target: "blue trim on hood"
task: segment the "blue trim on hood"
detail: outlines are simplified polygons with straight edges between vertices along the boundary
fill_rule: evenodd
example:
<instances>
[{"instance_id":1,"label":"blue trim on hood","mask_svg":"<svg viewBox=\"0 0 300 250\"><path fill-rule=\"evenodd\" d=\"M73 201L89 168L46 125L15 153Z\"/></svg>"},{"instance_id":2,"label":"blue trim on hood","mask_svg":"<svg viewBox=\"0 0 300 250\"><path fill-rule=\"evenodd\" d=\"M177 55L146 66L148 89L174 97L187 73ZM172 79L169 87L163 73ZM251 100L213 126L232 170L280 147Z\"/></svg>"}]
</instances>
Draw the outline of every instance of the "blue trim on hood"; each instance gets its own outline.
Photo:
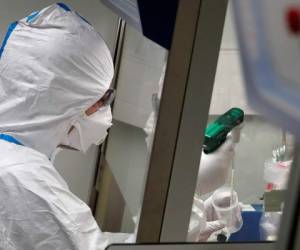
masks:
<instances>
[{"instance_id":1,"label":"blue trim on hood","mask_svg":"<svg viewBox=\"0 0 300 250\"><path fill-rule=\"evenodd\" d=\"M23 146L23 144L18 141L13 137L9 135L4 134L0 134L0 139L3 140L7 141L8 142Z\"/></svg>"},{"instance_id":2,"label":"blue trim on hood","mask_svg":"<svg viewBox=\"0 0 300 250\"><path fill-rule=\"evenodd\" d=\"M76 12L77 15L84 21L90 25L92 24L88 21L86 20L88 19L86 19L78 13Z\"/></svg>"},{"instance_id":3,"label":"blue trim on hood","mask_svg":"<svg viewBox=\"0 0 300 250\"><path fill-rule=\"evenodd\" d=\"M9 39L13 31L14 31L18 24L18 21L17 21L15 22L14 22L9 26L6 34L0 49L0 60L1 58L3 53ZM38 16L40 12L38 11L37 11L28 16L26 21L29 22L29 23L34 21L37 16ZM61 7L63 9L68 12L72 11L71 10L66 4L62 3L57 3L57 5ZM82 20L89 24L90 24L87 20L77 13L76 13Z\"/></svg>"},{"instance_id":4,"label":"blue trim on hood","mask_svg":"<svg viewBox=\"0 0 300 250\"><path fill-rule=\"evenodd\" d=\"M39 11L37 11L33 13L29 16L28 16L26 21L29 23L33 22L39 14Z\"/></svg>"},{"instance_id":5,"label":"blue trim on hood","mask_svg":"<svg viewBox=\"0 0 300 250\"><path fill-rule=\"evenodd\" d=\"M57 3L57 5L61 7L63 9L68 12L72 11L71 10L66 4L62 3Z\"/></svg>"},{"instance_id":6,"label":"blue trim on hood","mask_svg":"<svg viewBox=\"0 0 300 250\"><path fill-rule=\"evenodd\" d=\"M65 11L70 12L71 10L66 4L62 3L58 3L56 4L65 10ZM81 19L90 25L91 25L89 21L87 21L87 19L82 16L77 12L75 12Z\"/></svg>"},{"instance_id":7,"label":"blue trim on hood","mask_svg":"<svg viewBox=\"0 0 300 250\"><path fill-rule=\"evenodd\" d=\"M16 22L15 22L11 24L10 25L8 29L5 37L3 41L2 45L0 49L0 60L1 58L7 43L12 33L15 29L18 24L17 20Z\"/></svg>"}]
</instances>

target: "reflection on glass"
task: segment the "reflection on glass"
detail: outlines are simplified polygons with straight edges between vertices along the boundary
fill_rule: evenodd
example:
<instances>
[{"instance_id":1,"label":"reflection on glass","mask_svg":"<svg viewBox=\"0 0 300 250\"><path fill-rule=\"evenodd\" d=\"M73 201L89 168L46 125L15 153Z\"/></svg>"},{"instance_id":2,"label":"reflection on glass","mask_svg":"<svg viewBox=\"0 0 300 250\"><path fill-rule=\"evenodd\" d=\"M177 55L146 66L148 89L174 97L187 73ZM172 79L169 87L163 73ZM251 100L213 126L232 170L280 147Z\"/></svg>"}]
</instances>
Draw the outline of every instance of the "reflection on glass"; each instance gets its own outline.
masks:
<instances>
[{"instance_id":1,"label":"reflection on glass","mask_svg":"<svg viewBox=\"0 0 300 250\"><path fill-rule=\"evenodd\" d=\"M243 76L239 59L239 50L236 41L230 7L228 9L220 52L210 110L208 124L215 122L219 117L234 107L241 108L245 114L243 125L239 129L240 139L236 141L233 134L226 134L225 138L215 151L202 153L198 180L190 222L188 241L208 241L249 242L276 240L282 214L283 204L283 192L286 188L292 162L294 145L292 136L267 122L247 104L244 87ZM225 188L228 192L224 202L224 193L220 200L219 192ZM232 215L238 215L240 209L242 217ZM211 126L212 129L216 129L220 126ZM230 229L234 220L233 227ZM221 205L216 203L220 201Z\"/></svg>"},{"instance_id":2,"label":"reflection on glass","mask_svg":"<svg viewBox=\"0 0 300 250\"><path fill-rule=\"evenodd\" d=\"M280 224L282 214L283 206L283 192L287 187L288 180L293 158L294 144L293 139L290 135L283 131L282 141L280 145L274 145L272 151L272 156L268 158L265 162L264 167L264 171L263 176L265 184L265 189L263 202L264 206L264 212L260 220L260 236L262 240L271 241L276 240Z\"/></svg>"},{"instance_id":3,"label":"reflection on glass","mask_svg":"<svg viewBox=\"0 0 300 250\"><path fill-rule=\"evenodd\" d=\"M163 77L163 69L166 62L166 50L147 39L133 29L127 26L118 80L116 85L117 93L115 100L113 114L113 126L110 131L105 158L120 192L125 204L114 208L113 214L121 214L119 231L132 233L137 223L140 211L143 195L145 180L148 168L148 163L151 147L151 141L154 133L154 129L156 121L156 114L159 104L159 82ZM118 199L118 197L112 197L112 199Z\"/></svg>"}]
</instances>

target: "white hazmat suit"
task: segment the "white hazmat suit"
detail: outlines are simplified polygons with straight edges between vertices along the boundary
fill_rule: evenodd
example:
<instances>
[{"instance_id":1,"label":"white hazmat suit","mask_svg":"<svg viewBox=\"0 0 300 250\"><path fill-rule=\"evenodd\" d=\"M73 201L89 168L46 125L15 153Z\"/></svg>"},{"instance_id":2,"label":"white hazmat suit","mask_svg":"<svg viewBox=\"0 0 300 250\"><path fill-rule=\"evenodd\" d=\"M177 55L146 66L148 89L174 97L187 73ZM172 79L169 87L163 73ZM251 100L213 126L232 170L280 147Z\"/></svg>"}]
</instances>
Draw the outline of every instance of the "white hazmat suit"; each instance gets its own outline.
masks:
<instances>
[{"instance_id":1,"label":"white hazmat suit","mask_svg":"<svg viewBox=\"0 0 300 250\"><path fill-rule=\"evenodd\" d=\"M218 188L225 184L234 155L234 146L235 144L230 135L223 145L214 152L210 154L202 153L200 168L199 172L192 211L187 240L192 242L199 241L205 241L215 232L225 227L224 224L218 220L212 204L211 197L204 201L199 198L200 196L214 191ZM145 125L144 130L147 136L146 140L147 147L149 151L152 145L154 134L158 109L158 103L161 98L161 96L166 67L164 67L159 81L157 97L153 104L153 109Z\"/></svg>"},{"instance_id":2,"label":"white hazmat suit","mask_svg":"<svg viewBox=\"0 0 300 250\"><path fill-rule=\"evenodd\" d=\"M128 235L124 234L113 234L101 232L88 206L74 195L70 191L66 183L55 169L49 159L59 144L64 141L72 126L76 127L84 115L85 110L99 100L108 89L112 79L114 71L112 59L109 51L101 36L81 17L63 4L54 4L11 25L1 47L0 54L0 194L0 249L28 250L32 249L41 250L102 250L110 243L127 241ZM105 131L111 123L111 115L109 107L105 107L104 116L107 120ZM11 140L4 139L6 135L10 136Z\"/></svg>"}]
</instances>

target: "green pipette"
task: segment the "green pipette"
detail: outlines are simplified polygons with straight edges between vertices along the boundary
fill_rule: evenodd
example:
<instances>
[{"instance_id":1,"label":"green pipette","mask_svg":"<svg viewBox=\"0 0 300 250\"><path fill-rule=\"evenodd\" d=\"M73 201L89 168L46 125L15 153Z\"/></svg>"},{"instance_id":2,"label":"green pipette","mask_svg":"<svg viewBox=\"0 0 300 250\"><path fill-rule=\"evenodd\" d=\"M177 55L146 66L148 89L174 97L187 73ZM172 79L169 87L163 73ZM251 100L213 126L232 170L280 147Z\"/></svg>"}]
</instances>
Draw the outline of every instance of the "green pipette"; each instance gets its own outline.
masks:
<instances>
[{"instance_id":1,"label":"green pipette","mask_svg":"<svg viewBox=\"0 0 300 250\"><path fill-rule=\"evenodd\" d=\"M244 111L239 108L232 108L222 115L216 120L214 122L209 124L205 131L205 136L203 148L204 152L208 154L215 151L217 149L224 143L229 132L239 125L244 121Z\"/></svg>"}]
</instances>

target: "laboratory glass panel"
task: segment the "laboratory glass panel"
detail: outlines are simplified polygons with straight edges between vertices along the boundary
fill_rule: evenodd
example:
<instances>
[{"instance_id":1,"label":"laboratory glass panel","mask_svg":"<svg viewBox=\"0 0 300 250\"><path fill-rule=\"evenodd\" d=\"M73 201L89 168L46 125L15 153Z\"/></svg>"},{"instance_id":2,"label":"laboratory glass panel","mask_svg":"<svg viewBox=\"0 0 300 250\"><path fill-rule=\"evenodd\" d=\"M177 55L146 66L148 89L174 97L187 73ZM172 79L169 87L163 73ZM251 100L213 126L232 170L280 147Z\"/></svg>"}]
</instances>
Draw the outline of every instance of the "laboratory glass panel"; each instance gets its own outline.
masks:
<instances>
[{"instance_id":1,"label":"laboratory glass panel","mask_svg":"<svg viewBox=\"0 0 300 250\"><path fill-rule=\"evenodd\" d=\"M232 10L229 3L225 22L223 36L218 62L207 127L205 132L207 137L204 144L201 160L197 188L195 193L187 241L242 242L276 241L278 234L283 206L283 192L286 188L293 157L294 140L292 136L264 119L260 114L253 110L247 101L242 69L241 70L240 52L235 32L234 22Z\"/></svg>"},{"instance_id":2,"label":"laboratory glass panel","mask_svg":"<svg viewBox=\"0 0 300 250\"><path fill-rule=\"evenodd\" d=\"M135 230L139 216L143 197L144 186L146 180L149 161L156 120L156 116L159 106L159 102L164 76L165 67L167 55L167 51L163 48L146 38L136 30L130 26L126 26L123 48L119 71L115 73L117 77L115 82L116 96L113 106L113 125L109 132L107 144L104 157L105 159L104 170L102 165L101 170L104 173L103 182L108 181L104 172L109 170L110 174L110 183L104 187L105 194L100 192L97 206L96 217L103 230L131 233ZM104 201L101 196L110 195L109 202ZM105 210L110 210L110 213L104 213ZM112 189L118 190L112 193ZM107 220L109 223L102 223Z\"/></svg>"}]
</instances>

